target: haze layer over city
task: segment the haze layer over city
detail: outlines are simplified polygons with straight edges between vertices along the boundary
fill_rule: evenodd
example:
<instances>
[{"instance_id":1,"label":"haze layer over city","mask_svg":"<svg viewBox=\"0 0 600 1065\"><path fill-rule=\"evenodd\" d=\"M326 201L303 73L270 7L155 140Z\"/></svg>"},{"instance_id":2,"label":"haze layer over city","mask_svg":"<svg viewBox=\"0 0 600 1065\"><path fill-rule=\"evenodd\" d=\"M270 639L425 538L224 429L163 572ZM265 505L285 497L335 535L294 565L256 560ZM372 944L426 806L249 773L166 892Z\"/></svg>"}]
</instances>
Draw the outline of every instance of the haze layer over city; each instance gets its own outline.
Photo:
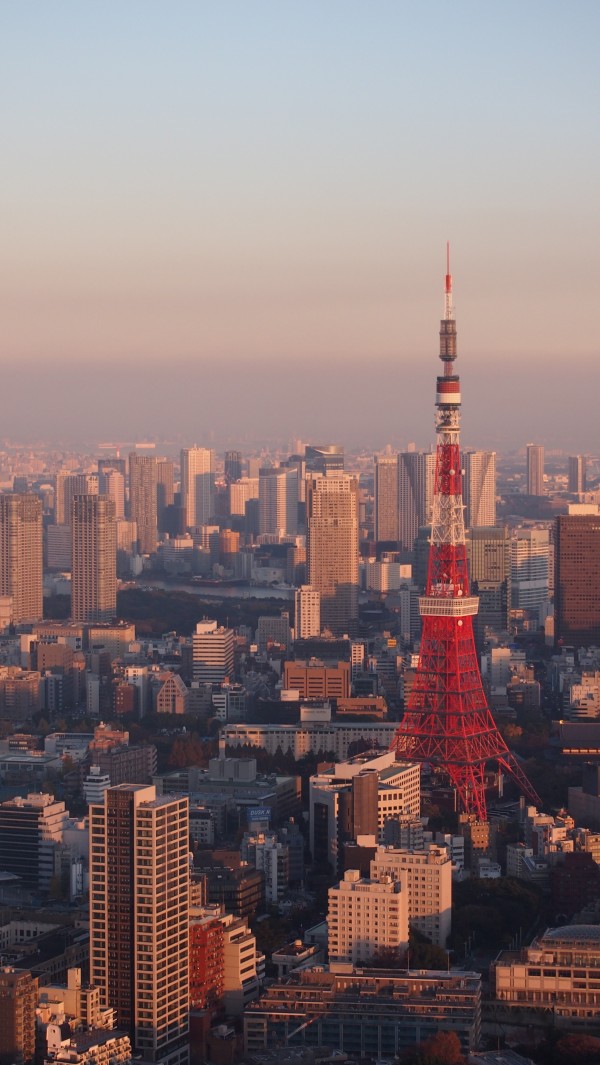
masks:
<instances>
[{"instance_id":1,"label":"haze layer over city","mask_svg":"<svg viewBox=\"0 0 600 1065\"><path fill-rule=\"evenodd\" d=\"M464 437L471 445L510 449L531 439L572 452L596 448L598 217L599 147L594 135L598 98L595 46L600 20L597 4L510 3L494 8L472 3L417 5L307 2L301 5L241 4L8 5L2 12L0 83L4 100L2 306L1 362L6 395L2 432L17 439L187 439L218 446L302 437L340 439L349 447L431 443L430 374L436 350L431 325L440 315L439 278L445 240L451 239L465 400Z\"/></svg>"}]
</instances>

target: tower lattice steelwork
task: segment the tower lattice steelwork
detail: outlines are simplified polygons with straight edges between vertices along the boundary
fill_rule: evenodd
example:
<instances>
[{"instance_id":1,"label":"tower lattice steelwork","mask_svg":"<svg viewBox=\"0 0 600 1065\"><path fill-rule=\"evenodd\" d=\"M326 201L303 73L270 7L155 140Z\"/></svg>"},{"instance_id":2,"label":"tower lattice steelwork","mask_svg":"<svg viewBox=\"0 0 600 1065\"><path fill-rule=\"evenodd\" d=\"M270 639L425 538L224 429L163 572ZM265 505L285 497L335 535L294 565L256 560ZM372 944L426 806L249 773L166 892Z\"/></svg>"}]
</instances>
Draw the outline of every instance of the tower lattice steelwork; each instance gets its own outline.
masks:
<instances>
[{"instance_id":1,"label":"tower lattice steelwork","mask_svg":"<svg viewBox=\"0 0 600 1065\"><path fill-rule=\"evenodd\" d=\"M466 557L459 436L461 395L459 378L454 371L457 348L448 248L445 287L445 315L440 327L440 358L443 364L443 374L437 377L436 420L437 443L430 556L426 592L420 599L420 611L423 621L419 663L407 710L393 742L397 757L430 764L447 772L457 792L461 808L484 822L487 818L484 779L485 763L492 759L514 779L523 793L539 807L540 800L498 732L484 694L474 641L472 620L478 609L478 599L470 594Z\"/></svg>"}]
</instances>

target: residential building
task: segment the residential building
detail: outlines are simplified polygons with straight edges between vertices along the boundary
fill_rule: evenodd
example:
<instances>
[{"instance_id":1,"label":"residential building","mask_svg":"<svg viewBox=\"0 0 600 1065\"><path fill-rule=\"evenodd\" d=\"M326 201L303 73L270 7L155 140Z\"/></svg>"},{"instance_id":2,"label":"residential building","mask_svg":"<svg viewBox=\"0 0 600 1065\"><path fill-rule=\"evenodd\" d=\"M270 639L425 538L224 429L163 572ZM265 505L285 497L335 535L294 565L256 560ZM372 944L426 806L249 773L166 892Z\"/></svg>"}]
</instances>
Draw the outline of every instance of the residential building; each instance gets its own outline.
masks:
<instances>
[{"instance_id":1,"label":"residential building","mask_svg":"<svg viewBox=\"0 0 600 1065\"><path fill-rule=\"evenodd\" d=\"M556 522L555 636L557 643L573 645L577 648L591 645L600 646L600 514L597 507L570 507L568 515L558 515Z\"/></svg>"},{"instance_id":2,"label":"residential building","mask_svg":"<svg viewBox=\"0 0 600 1065\"><path fill-rule=\"evenodd\" d=\"M0 970L0 1060L9 1063L17 1062L21 1065L33 1065L35 1052L36 1024L36 1011L38 987L38 979L32 975L30 971L17 969L6 966Z\"/></svg>"},{"instance_id":3,"label":"residential building","mask_svg":"<svg viewBox=\"0 0 600 1065\"><path fill-rule=\"evenodd\" d=\"M158 475L156 456L145 456L132 452L129 456L129 509L131 522L135 522L137 531L137 544L140 555L151 554L156 551L158 531L157 493Z\"/></svg>"},{"instance_id":4,"label":"residential building","mask_svg":"<svg viewBox=\"0 0 600 1065\"><path fill-rule=\"evenodd\" d=\"M189 962L189 874L188 801L186 797L157 796L155 787L125 784L106 790L103 804L90 805L90 981L100 988L101 1003L115 1008L120 1027L130 1034L135 1051L148 1060L180 1065L188 1062Z\"/></svg>"},{"instance_id":5,"label":"residential building","mask_svg":"<svg viewBox=\"0 0 600 1065\"><path fill-rule=\"evenodd\" d=\"M379 543L384 542L396 543L399 538L399 476L398 455L388 455L384 454L374 456L375 479L374 483L375 501L375 520L374 529L375 541Z\"/></svg>"},{"instance_id":6,"label":"residential building","mask_svg":"<svg viewBox=\"0 0 600 1065\"><path fill-rule=\"evenodd\" d=\"M541 496L545 494L544 475L544 446L530 443L526 448L526 463L527 491L528 495Z\"/></svg>"},{"instance_id":7,"label":"residential building","mask_svg":"<svg viewBox=\"0 0 600 1065\"><path fill-rule=\"evenodd\" d=\"M232 482L228 485L229 507L229 512L231 516L238 515L244 517L246 516L246 505L251 500L259 500L259 477L254 478L244 477L236 481Z\"/></svg>"},{"instance_id":8,"label":"residential building","mask_svg":"<svg viewBox=\"0 0 600 1065\"><path fill-rule=\"evenodd\" d=\"M116 545L115 504L106 495L78 495L73 499L72 518L72 597L71 614L74 622L109 622L115 617L117 588L116 571Z\"/></svg>"},{"instance_id":9,"label":"residential building","mask_svg":"<svg viewBox=\"0 0 600 1065\"><path fill-rule=\"evenodd\" d=\"M265 901L270 905L275 905L284 899L289 886L290 876L289 848L285 842L281 840L276 832L267 832L251 831L244 834L240 847L241 859L264 873L265 883Z\"/></svg>"},{"instance_id":10,"label":"residential building","mask_svg":"<svg viewBox=\"0 0 600 1065\"><path fill-rule=\"evenodd\" d=\"M168 530L168 515L174 503L174 465L172 460L162 457L158 457L156 466L157 474L157 525L159 535L161 539Z\"/></svg>"},{"instance_id":11,"label":"residential building","mask_svg":"<svg viewBox=\"0 0 600 1065\"><path fill-rule=\"evenodd\" d=\"M327 628L335 635L354 634L358 626L358 483L356 478L343 474L330 473L327 477L321 474L307 476L306 486L307 538L307 570L308 582L320 595L322 628Z\"/></svg>"},{"instance_id":12,"label":"residential building","mask_svg":"<svg viewBox=\"0 0 600 1065\"><path fill-rule=\"evenodd\" d=\"M215 620L205 619L196 624L196 629L192 636L192 658L193 680L205 684L221 684L227 679L232 680L234 673L234 630L219 625Z\"/></svg>"},{"instance_id":13,"label":"residential building","mask_svg":"<svg viewBox=\"0 0 600 1065\"><path fill-rule=\"evenodd\" d=\"M345 872L343 881L328 890L328 954L331 962L350 962L354 965L370 962L374 956L383 951L399 951L408 947L408 917L407 896L400 882L386 875L375 879L363 878L358 870L350 869Z\"/></svg>"},{"instance_id":14,"label":"residential building","mask_svg":"<svg viewBox=\"0 0 600 1065\"><path fill-rule=\"evenodd\" d=\"M221 1003L224 989L224 928L221 918L221 906L210 907L190 907L190 1009L195 1010L213 1009Z\"/></svg>"},{"instance_id":15,"label":"residential building","mask_svg":"<svg viewBox=\"0 0 600 1065\"><path fill-rule=\"evenodd\" d=\"M43 616L42 562L42 503L38 496L27 493L5 493L0 495L0 597L10 597L10 619L13 624L37 620Z\"/></svg>"},{"instance_id":16,"label":"residential building","mask_svg":"<svg viewBox=\"0 0 600 1065\"><path fill-rule=\"evenodd\" d=\"M408 919L410 927L420 931L435 945L445 947L451 928L452 880L452 859L447 847L430 843L423 851L409 851L391 847L379 847L371 863L371 878L388 876L400 881L407 895Z\"/></svg>"},{"instance_id":17,"label":"residential building","mask_svg":"<svg viewBox=\"0 0 600 1065\"><path fill-rule=\"evenodd\" d=\"M302 585L295 591L295 614L294 639L302 639L320 635L321 628L320 611L320 592L309 585Z\"/></svg>"},{"instance_id":18,"label":"residential building","mask_svg":"<svg viewBox=\"0 0 600 1065\"><path fill-rule=\"evenodd\" d=\"M114 504L115 520L123 520L125 517L125 477L120 471L115 469L105 468L99 475L99 493L108 497ZM80 494L90 494L88 493L77 493Z\"/></svg>"},{"instance_id":19,"label":"residential building","mask_svg":"<svg viewBox=\"0 0 600 1065\"><path fill-rule=\"evenodd\" d=\"M258 953L256 945L256 938L249 928L245 918L237 917L230 913L226 913L221 918L224 934L223 943L224 959L223 1002L226 1013L240 1016L251 1001L258 997L261 980L264 976L264 956Z\"/></svg>"}]
</instances>

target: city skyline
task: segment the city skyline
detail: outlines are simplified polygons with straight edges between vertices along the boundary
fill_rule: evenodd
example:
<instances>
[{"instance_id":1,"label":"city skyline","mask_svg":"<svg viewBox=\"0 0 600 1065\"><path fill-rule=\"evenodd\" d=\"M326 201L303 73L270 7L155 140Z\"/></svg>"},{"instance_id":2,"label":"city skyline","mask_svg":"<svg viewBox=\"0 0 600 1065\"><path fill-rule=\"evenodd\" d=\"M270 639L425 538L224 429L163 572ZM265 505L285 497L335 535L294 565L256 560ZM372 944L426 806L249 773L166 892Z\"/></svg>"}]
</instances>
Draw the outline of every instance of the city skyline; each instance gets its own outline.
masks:
<instances>
[{"instance_id":1,"label":"city skyline","mask_svg":"<svg viewBox=\"0 0 600 1065\"><path fill-rule=\"evenodd\" d=\"M462 326L461 349L469 395L464 436L477 448L497 448L516 437L579 452L593 448L593 385L597 378L594 308L599 264L595 198L600 162L593 126L597 93L593 47L600 21L596 4L579 4L577 20L558 2L484 10L464 0L453 7L452 20L438 1L425 11L384 2L379 6L306 3L296 10L264 1L252 9L181 2L173 9L131 0L118 10L58 5L6 8L2 14L0 82L5 100L4 255L0 261L3 326L0 361L13 401L5 416L8 433L30 426L80 439L85 430L128 437L184 430L190 441L214 446L203 434L252 433L258 423L277 437L292 418L296 434L383 446L397 432L423 446L428 398L424 368L434 356L424 324L439 316L437 280L443 242L450 238ZM562 400L565 358L569 374L569 411ZM332 410L326 393L334 387L339 401Z\"/></svg>"}]
</instances>

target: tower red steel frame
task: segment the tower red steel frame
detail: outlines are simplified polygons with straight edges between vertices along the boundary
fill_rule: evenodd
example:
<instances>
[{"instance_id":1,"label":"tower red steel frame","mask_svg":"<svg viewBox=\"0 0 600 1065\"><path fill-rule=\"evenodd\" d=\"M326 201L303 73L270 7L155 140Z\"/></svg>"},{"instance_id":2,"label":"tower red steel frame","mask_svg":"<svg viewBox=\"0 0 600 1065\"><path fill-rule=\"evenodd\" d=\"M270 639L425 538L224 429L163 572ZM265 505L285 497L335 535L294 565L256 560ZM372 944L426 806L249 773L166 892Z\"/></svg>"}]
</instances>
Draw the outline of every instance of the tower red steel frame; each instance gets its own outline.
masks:
<instances>
[{"instance_id":1,"label":"tower red steel frame","mask_svg":"<svg viewBox=\"0 0 600 1065\"><path fill-rule=\"evenodd\" d=\"M444 373L437 377L436 422L437 441L430 554L426 591L419 601L422 629L419 663L407 710L392 743L398 758L432 764L446 772L456 790L461 808L484 822L487 818L484 777L486 761L493 760L514 779L522 792L540 808L540 800L498 731L484 695L475 646L472 620L478 609L478 598L470 594L466 555L459 434L461 397L459 377L454 371L457 348L448 245L445 285L445 315L440 327L440 356Z\"/></svg>"}]
</instances>

